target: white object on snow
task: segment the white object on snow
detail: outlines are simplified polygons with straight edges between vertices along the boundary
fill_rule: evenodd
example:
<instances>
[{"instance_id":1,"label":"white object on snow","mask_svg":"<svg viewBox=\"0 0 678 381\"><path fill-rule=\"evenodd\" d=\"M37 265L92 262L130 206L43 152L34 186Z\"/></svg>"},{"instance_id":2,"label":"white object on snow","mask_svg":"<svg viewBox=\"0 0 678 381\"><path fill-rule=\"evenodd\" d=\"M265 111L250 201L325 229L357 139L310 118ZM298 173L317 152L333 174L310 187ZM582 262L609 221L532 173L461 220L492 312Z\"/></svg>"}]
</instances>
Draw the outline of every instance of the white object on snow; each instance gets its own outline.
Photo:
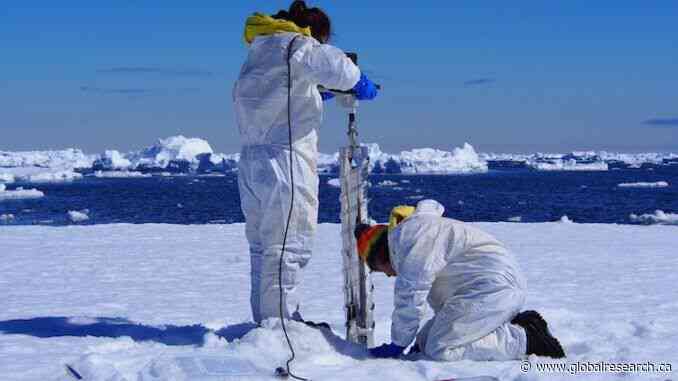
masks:
<instances>
[{"instance_id":1,"label":"white object on snow","mask_svg":"<svg viewBox=\"0 0 678 381\"><path fill-rule=\"evenodd\" d=\"M89 216L88 214L89 212L86 208L85 210L79 211L68 211L67 214L71 222L76 223L83 222L89 220Z\"/></svg>"},{"instance_id":2,"label":"white object on snow","mask_svg":"<svg viewBox=\"0 0 678 381\"><path fill-rule=\"evenodd\" d=\"M44 193L36 189L25 189L21 187L17 188L14 190L6 190L6 186L4 184L0 184L0 201L7 200L28 199L39 198L44 197Z\"/></svg>"},{"instance_id":3,"label":"white object on snow","mask_svg":"<svg viewBox=\"0 0 678 381\"><path fill-rule=\"evenodd\" d=\"M651 224L674 225L678 225L678 213L667 213L661 210L657 210L652 214L644 214L640 215L632 214L629 216L631 221L644 224Z\"/></svg>"},{"instance_id":4,"label":"white object on snow","mask_svg":"<svg viewBox=\"0 0 678 381\"><path fill-rule=\"evenodd\" d=\"M661 188L668 187L669 183L665 181L659 181L657 182L645 182L625 183L621 183L617 185L618 187L623 188Z\"/></svg>"}]
</instances>

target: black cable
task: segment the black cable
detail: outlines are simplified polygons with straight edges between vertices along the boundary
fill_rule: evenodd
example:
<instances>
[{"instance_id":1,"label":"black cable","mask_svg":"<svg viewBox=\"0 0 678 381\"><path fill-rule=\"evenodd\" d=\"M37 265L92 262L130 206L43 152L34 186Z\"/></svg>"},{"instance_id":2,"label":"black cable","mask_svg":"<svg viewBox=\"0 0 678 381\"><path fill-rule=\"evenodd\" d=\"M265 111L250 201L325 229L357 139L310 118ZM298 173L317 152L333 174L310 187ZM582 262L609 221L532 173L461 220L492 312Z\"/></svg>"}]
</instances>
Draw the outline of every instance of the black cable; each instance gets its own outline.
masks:
<instances>
[{"instance_id":1,"label":"black cable","mask_svg":"<svg viewBox=\"0 0 678 381\"><path fill-rule=\"evenodd\" d=\"M295 357L295 352L293 346L286 329L284 313L284 296L282 282L282 269L287 237L293 211L295 194L294 189L293 158L293 145L291 119L292 76L291 67L291 53L293 45L298 36L297 34L290 42L288 46L287 53L288 83L288 90L287 111L288 123L289 145L289 161L291 192L291 198L289 211L285 228L279 264L279 270L278 274L280 291L279 308L281 324L287 343L291 353L291 356L286 363L286 370L288 375L295 379L302 381L310 381L308 379L294 375L290 369L290 363L294 361Z\"/></svg>"}]
</instances>

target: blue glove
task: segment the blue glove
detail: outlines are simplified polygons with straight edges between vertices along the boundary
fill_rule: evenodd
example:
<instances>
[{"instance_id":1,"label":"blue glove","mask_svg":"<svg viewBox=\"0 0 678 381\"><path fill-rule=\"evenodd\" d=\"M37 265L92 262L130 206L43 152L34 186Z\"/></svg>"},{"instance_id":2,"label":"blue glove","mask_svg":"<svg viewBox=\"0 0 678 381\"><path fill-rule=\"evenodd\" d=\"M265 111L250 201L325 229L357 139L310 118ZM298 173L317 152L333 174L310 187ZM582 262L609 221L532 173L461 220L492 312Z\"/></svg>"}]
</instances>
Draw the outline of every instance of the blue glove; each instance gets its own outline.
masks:
<instances>
[{"instance_id":1,"label":"blue glove","mask_svg":"<svg viewBox=\"0 0 678 381\"><path fill-rule=\"evenodd\" d=\"M396 358L400 356L403 352L405 348L395 344L391 343L392 344L383 344L380 346L375 348L369 349L369 352L372 357L379 358Z\"/></svg>"},{"instance_id":2,"label":"blue glove","mask_svg":"<svg viewBox=\"0 0 678 381\"><path fill-rule=\"evenodd\" d=\"M331 92L320 92L321 97L323 101L326 101L331 99L335 97L335 94Z\"/></svg>"},{"instance_id":3,"label":"blue glove","mask_svg":"<svg viewBox=\"0 0 678 381\"><path fill-rule=\"evenodd\" d=\"M361 74L360 80L357 83L352 90L354 91L355 95L358 100L372 100L377 96L378 92L376 84L366 77L365 74Z\"/></svg>"}]
</instances>

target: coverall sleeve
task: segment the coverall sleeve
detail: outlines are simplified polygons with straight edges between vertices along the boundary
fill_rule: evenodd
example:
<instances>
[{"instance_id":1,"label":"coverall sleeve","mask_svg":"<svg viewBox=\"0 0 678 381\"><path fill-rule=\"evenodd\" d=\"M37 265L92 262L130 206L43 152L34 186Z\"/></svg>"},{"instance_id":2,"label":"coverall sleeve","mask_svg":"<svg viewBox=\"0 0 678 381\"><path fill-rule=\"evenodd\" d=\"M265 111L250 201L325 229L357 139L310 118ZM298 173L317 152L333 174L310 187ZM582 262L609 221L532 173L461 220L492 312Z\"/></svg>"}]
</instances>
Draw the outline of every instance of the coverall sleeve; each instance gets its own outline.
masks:
<instances>
[{"instance_id":1,"label":"coverall sleeve","mask_svg":"<svg viewBox=\"0 0 678 381\"><path fill-rule=\"evenodd\" d=\"M313 44L303 51L301 57L298 57L299 62L314 82L326 88L346 91L351 89L356 85L360 78L360 70L346 55L342 50L333 46L326 44Z\"/></svg>"},{"instance_id":2,"label":"coverall sleeve","mask_svg":"<svg viewBox=\"0 0 678 381\"><path fill-rule=\"evenodd\" d=\"M426 311L427 297L432 287L436 273L435 255L432 251L432 247L427 248L425 242L417 242L410 249L400 267L395 284L394 295L394 311L392 316L391 337L392 342L400 346L406 347L415 339L420 323Z\"/></svg>"}]
</instances>

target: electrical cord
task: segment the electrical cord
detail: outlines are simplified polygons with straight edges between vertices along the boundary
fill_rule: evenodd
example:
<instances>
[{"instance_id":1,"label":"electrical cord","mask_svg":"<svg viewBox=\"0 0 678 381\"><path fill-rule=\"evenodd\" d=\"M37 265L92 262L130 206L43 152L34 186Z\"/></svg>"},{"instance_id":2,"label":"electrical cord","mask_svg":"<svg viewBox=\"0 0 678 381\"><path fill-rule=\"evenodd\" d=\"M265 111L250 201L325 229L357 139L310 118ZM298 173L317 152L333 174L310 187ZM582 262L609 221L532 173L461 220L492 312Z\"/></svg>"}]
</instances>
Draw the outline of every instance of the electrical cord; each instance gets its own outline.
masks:
<instances>
[{"instance_id":1,"label":"electrical cord","mask_svg":"<svg viewBox=\"0 0 678 381\"><path fill-rule=\"evenodd\" d=\"M284 232L283 240L279 262L278 276L280 293L279 304L279 309L281 324L291 355L286 364L286 370L279 368L275 371L278 375L284 377L288 375L297 380L302 381L310 381L309 379L297 376L290 370L290 365L295 359L296 355L291 341L286 328L284 312L284 296L282 284L283 261L285 252L287 238L292 215L293 211L295 195L294 185L293 160L293 145L291 119L292 76L291 65L290 61L292 49L295 40L300 36L296 35L290 42L287 49L288 88L287 112L288 122L289 150L289 162L291 191L290 204L287 220Z\"/></svg>"}]
</instances>

